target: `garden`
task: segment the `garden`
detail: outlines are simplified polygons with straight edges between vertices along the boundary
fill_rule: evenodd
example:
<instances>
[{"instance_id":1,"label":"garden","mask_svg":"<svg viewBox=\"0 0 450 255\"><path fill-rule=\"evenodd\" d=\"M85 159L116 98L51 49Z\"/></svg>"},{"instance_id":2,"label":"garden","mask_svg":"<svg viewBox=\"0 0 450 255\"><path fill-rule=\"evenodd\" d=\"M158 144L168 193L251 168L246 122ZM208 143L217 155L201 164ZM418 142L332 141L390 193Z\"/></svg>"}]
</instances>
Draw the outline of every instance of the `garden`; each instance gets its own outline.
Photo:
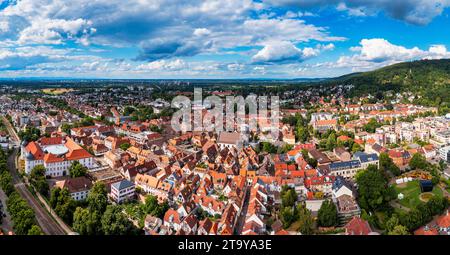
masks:
<instances>
[{"instance_id":1,"label":"garden","mask_svg":"<svg viewBox=\"0 0 450 255\"><path fill-rule=\"evenodd\" d=\"M437 185L433 188L432 192L421 193L420 185L418 180L414 180L406 183L399 184L394 186L397 195L401 193L404 195L403 199L397 199L396 201L401 205L410 209L416 208L419 204L427 202L431 197L436 196L440 198L444 195L442 191Z\"/></svg>"}]
</instances>

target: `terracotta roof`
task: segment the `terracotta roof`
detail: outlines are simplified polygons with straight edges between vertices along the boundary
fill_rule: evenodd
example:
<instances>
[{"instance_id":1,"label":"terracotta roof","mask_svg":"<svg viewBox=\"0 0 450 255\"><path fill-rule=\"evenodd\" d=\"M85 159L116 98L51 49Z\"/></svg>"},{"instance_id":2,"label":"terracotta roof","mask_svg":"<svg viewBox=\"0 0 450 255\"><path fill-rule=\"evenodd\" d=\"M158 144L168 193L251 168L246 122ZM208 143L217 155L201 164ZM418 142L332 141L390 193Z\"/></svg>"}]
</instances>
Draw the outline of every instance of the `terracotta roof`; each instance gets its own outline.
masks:
<instances>
[{"instance_id":1,"label":"terracotta roof","mask_svg":"<svg viewBox=\"0 0 450 255\"><path fill-rule=\"evenodd\" d=\"M356 216L351 219L345 226L346 233L349 235L367 235L372 232L372 230L368 222L364 220L359 217Z\"/></svg>"},{"instance_id":2,"label":"terracotta roof","mask_svg":"<svg viewBox=\"0 0 450 255\"><path fill-rule=\"evenodd\" d=\"M442 228L450 228L450 213L447 211L446 215L439 217L436 222L437 222L437 225Z\"/></svg>"},{"instance_id":3,"label":"terracotta roof","mask_svg":"<svg viewBox=\"0 0 450 255\"><path fill-rule=\"evenodd\" d=\"M35 160L43 160L44 156L44 154L42 150L39 145L35 142L31 142L26 146L26 150L32 154Z\"/></svg>"},{"instance_id":4,"label":"terracotta roof","mask_svg":"<svg viewBox=\"0 0 450 255\"><path fill-rule=\"evenodd\" d=\"M439 235L438 230L436 228L427 226L422 226L424 227L421 227L415 231L414 230L414 235Z\"/></svg>"},{"instance_id":5,"label":"terracotta roof","mask_svg":"<svg viewBox=\"0 0 450 255\"><path fill-rule=\"evenodd\" d=\"M234 132L221 132L218 139L218 143L232 144L236 144L240 139L240 133Z\"/></svg>"},{"instance_id":6,"label":"terracotta roof","mask_svg":"<svg viewBox=\"0 0 450 255\"><path fill-rule=\"evenodd\" d=\"M39 141L40 145L42 146L53 145L62 144L63 142L63 138L61 137L42 137Z\"/></svg>"},{"instance_id":7,"label":"terracotta roof","mask_svg":"<svg viewBox=\"0 0 450 255\"><path fill-rule=\"evenodd\" d=\"M333 119L329 120L317 120L315 124L317 125L315 126L322 126L335 125L337 124L337 120L336 119Z\"/></svg>"},{"instance_id":8,"label":"terracotta roof","mask_svg":"<svg viewBox=\"0 0 450 255\"><path fill-rule=\"evenodd\" d=\"M172 222L178 224L182 223L181 222L179 213L175 210L171 208L165 213L164 218L164 222Z\"/></svg>"}]
</instances>

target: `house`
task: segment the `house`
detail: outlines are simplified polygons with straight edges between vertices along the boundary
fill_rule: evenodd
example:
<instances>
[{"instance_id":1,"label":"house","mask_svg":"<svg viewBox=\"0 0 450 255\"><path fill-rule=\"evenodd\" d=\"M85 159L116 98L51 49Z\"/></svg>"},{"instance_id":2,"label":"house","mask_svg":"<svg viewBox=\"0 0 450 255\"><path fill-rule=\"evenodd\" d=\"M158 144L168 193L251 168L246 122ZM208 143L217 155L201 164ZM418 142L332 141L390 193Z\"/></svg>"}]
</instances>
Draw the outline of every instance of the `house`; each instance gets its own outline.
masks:
<instances>
[{"instance_id":1,"label":"house","mask_svg":"<svg viewBox=\"0 0 450 255\"><path fill-rule=\"evenodd\" d=\"M346 149L342 147L338 147L333 150L333 151L337 158L342 161L350 161L351 159L351 155Z\"/></svg>"},{"instance_id":2,"label":"house","mask_svg":"<svg viewBox=\"0 0 450 255\"><path fill-rule=\"evenodd\" d=\"M395 165L402 169L406 167L408 165L411 158L411 156L409 152L408 151L398 150L389 150L388 154L389 156L393 161Z\"/></svg>"},{"instance_id":3,"label":"house","mask_svg":"<svg viewBox=\"0 0 450 255\"><path fill-rule=\"evenodd\" d=\"M164 226L165 226L176 231L178 231L181 227L181 218L178 212L175 210L171 208L165 213L164 218Z\"/></svg>"},{"instance_id":4,"label":"house","mask_svg":"<svg viewBox=\"0 0 450 255\"><path fill-rule=\"evenodd\" d=\"M181 223L181 229L187 233L190 233L195 234L197 230L198 224L198 219L192 214L191 214L184 218L184 219Z\"/></svg>"},{"instance_id":5,"label":"house","mask_svg":"<svg viewBox=\"0 0 450 255\"><path fill-rule=\"evenodd\" d=\"M337 198L343 195L347 195L353 197L354 197L354 193L353 192L352 187L343 177L339 176L337 176L332 186L332 196L334 201L336 201Z\"/></svg>"},{"instance_id":6,"label":"house","mask_svg":"<svg viewBox=\"0 0 450 255\"><path fill-rule=\"evenodd\" d=\"M332 129L336 130L337 128L337 120L335 119L329 119L327 120L318 120L313 123L313 128L319 131L320 132L325 132L328 130Z\"/></svg>"},{"instance_id":7,"label":"house","mask_svg":"<svg viewBox=\"0 0 450 255\"><path fill-rule=\"evenodd\" d=\"M162 221L160 218L153 216L149 214L150 215L147 215L144 221L144 229L146 233L157 233L162 225Z\"/></svg>"},{"instance_id":8,"label":"house","mask_svg":"<svg viewBox=\"0 0 450 255\"><path fill-rule=\"evenodd\" d=\"M373 232L368 222L364 220L357 216L355 216L344 226L346 235L375 235L378 233Z\"/></svg>"},{"instance_id":9,"label":"house","mask_svg":"<svg viewBox=\"0 0 450 255\"><path fill-rule=\"evenodd\" d=\"M111 186L111 190L110 197L113 201L117 203L121 203L121 202L134 199L135 195L135 184L127 180L122 180L120 181L112 184Z\"/></svg>"},{"instance_id":10,"label":"house","mask_svg":"<svg viewBox=\"0 0 450 255\"><path fill-rule=\"evenodd\" d=\"M66 188L69 192L71 196L75 201L79 201L84 200L87 198L89 192L92 187L92 182L87 178L83 176L80 177L72 178L56 182L55 186L64 189Z\"/></svg>"},{"instance_id":11,"label":"house","mask_svg":"<svg viewBox=\"0 0 450 255\"><path fill-rule=\"evenodd\" d=\"M337 176L341 176L347 178L353 178L359 170L363 169L363 168L360 161L358 160L350 160L352 161L342 162L334 162L330 164L329 163L329 167L330 175Z\"/></svg>"},{"instance_id":12,"label":"house","mask_svg":"<svg viewBox=\"0 0 450 255\"><path fill-rule=\"evenodd\" d=\"M363 152L356 152L353 157L355 159L359 160L363 169L365 169L370 165L375 165L378 169L379 165L379 158L377 154L375 153L368 154Z\"/></svg>"},{"instance_id":13,"label":"house","mask_svg":"<svg viewBox=\"0 0 450 255\"><path fill-rule=\"evenodd\" d=\"M172 189L172 185L166 181L165 173L163 172L154 176L146 174L142 174L138 173L135 178L134 182L135 182L136 186L140 187L144 192L148 193L157 197L160 202L167 200Z\"/></svg>"},{"instance_id":14,"label":"house","mask_svg":"<svg viewBox=\"0 0 450 255\"><path fill-rule=\"evenodd\" d=\"M328 164L332 162L327 155L322 152L319 151L315 149L312 149L308 151L309 156L317 160L318 164L319 165L323 165Z\"/></svg>"},{"instance_id":15,"label":"house","mask_svg":"<svg viewBox=\"0 0 450 255\"><path fill-rule=\"evenodd\" d=\"M197 232L198 235L216 235L217 231L217 223L212 221L207 217L205 219L199 222L199 226Z\"/></svg>"},{"instance_id":16,"label":"house","mask_svg":"<svg viewBox=\"0 0 450 255\"><path fill-rule=\"evenodd\" d=\"M242 146L241 134L237 132L221 132L217 141L218 146L222 149L227 148L231 149L232 148L241 148Z\"/></svg>"},{"instance_id":17,"label":"house","mask_svg":"<svg viewBox=\"0 0 450 255\"><path fill-rule=\"evenodd\" d=\"M336 203L338 214L339 223L342 225L346 223L351 219L356 216L360 215L361 211L356 201L352 196L345 194L336 198Z\"/></svg>"}]
</instances>

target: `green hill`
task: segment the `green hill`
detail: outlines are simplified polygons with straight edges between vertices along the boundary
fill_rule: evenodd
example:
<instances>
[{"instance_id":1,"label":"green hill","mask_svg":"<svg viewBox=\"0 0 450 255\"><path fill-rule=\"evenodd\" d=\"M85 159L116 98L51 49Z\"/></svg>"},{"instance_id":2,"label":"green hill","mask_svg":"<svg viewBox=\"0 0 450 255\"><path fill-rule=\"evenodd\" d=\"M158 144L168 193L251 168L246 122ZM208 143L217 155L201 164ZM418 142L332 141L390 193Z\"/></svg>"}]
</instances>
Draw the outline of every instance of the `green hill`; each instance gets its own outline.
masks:
<instances>
[{"instance_id":1,"label":"green hill","mask_svg":"<svg viewBox=\"0 0 450 255\"><path fill-rule=\"evenodd\" d=\"M329 80L330 83L349 84L355 85L355 88L350 92L350 96L359 96L371 93L372 95L385 91L401 92L410 91L415 93L423 97L415 99L415 103L432 106L439 106L442 108L450 108L450 59L444 59L440 60L423 60L411 62L407 62L396 64L372 71L361 73L354 73Z\"/></svg>"}]
</instances>

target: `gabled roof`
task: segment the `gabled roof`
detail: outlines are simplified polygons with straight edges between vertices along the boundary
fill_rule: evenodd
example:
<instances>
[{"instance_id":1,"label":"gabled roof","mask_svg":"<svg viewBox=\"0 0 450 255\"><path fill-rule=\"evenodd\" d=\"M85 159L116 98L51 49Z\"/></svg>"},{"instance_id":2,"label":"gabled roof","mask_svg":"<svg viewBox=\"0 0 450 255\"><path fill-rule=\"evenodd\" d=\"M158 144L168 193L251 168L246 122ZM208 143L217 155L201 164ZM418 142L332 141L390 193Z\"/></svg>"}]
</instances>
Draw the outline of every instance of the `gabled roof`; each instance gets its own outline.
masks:
<instances>
[{"instance_id":1,"label":"gabled roof","mask_svg":"<svg viewBox=\"0 0 450 255\"><path fill-rule=\"evenodd\" d=\"M70 193L80 192L81 191L90 190L92 186L92 182L87 178L83 176L80 177L72 178L65 180L56 182L56 186L62 188L62 189L66 188L68 189Z\"/></svg>"},{"instance_id":2,"label":"gabled roof","mask_svg":"<svg viewBox=\"0 0 450 255\"><path fill-rule=\"evenodd\" d=\"M352 190L352 186L341 176L337 176L332 186L332 188L335 192L336 191L340 189L345 186L346 187L350 190Z\"/></svg>"},{"instance_id":3,"label":"gabled roof","mask_svg":"<svg viewBox=\"0 0 450 255\"><path fill-rule=\"evenodd\" d=\"M355 216L345 225L346 234L349 235L370 235L368 234L372 232L372 230L368 222L364 220L359 217Z\"/></svg>"}]
</instances>

